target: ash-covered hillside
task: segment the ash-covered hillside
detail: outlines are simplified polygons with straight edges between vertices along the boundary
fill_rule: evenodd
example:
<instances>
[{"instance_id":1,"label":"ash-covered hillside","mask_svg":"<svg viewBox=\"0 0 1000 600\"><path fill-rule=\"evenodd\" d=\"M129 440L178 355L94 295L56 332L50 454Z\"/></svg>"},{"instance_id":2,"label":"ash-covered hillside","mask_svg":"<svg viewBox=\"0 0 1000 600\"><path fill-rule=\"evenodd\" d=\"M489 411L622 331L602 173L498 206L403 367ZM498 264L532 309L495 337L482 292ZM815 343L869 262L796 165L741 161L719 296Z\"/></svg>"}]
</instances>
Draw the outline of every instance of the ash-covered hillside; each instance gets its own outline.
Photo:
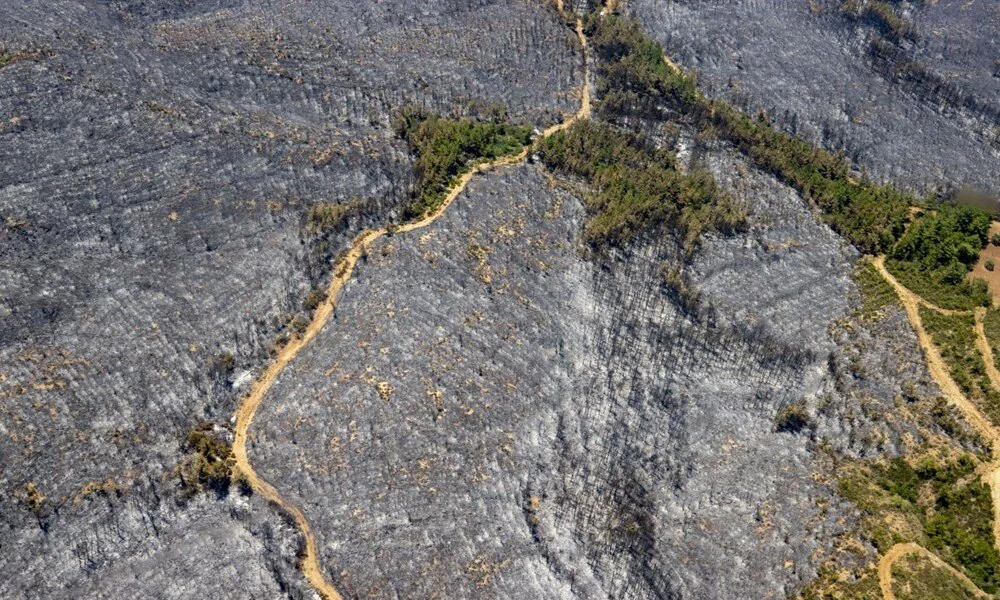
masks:
<instances>
[{"instance_id":1,"label":"ash-covered hillside","mask_svg":"<svg viewBox=\"0 0 1000 600\"><path fill-rule=\"evenodd\" d=\"M570 92L582 70L572 35L545 5L525 2L421 5L412 3L178 2L5 3L0 10L0 117L3 121L0 169L0 403L0 547L0 596L7 598L162 597L273 598L299 589L293 540L275 513L260 531L254 519L269 517L265 502L194 498L181 507L162 487L182 460L188 430L206 420L226 424L254 371L266 362L276 334L299 310L319 271L314 256L332 255L361 226L386 221L405 199L411 177L410 155L391 127L395 111L415 102L443 112L483 111L499 103L517 120L546 126L574 107ZM328 240L332 248L322 254L303 244L305 216L312 204L360 201L349 231Z\"/></svg>"},{"instance_id":2,"label":"ash-covered hillside","mask_svg":"<svg viewBox=\"0 0 1000 600\"><path fill-rule=\"evenodd\" d=\"M951 209L916 196L971 187L998 192L997 20L989 3L814 3L490 0L443 2L89 0L52 4L13 0L0 13L0 598L244 598L882 598L880 563L901 592L932 599L946 567L885 560L901 544L917 544L982 591L1000 584L989 489L969 474L989 471L991 439L943 383L905 304L864 254L885 254L900 280L929 292L982 297L899 251L924 217L954 228L986 217L947 219ZM971 269L977 253L975 232L958 264ZM975 404L991 410L988 379ZM947 360L964 354L951 337Z\"/></svg>"},{"instance_id":3,"label":"ash-covered hillside","mask_svg":"<svg viewBox=\"0 0 1000 600\"><path fill-rule=\"evenodd\" d=\"M729 100L752 113L763 111L783 129L835 151L841 151L879 180L924 193L968 186L1000 194L1000 20L1000 5L990 1L842 0L636 0L624 3L624 9L641 21L678 64L698 72L700 85L712 95Z\"/></svg>"}]
</instances>

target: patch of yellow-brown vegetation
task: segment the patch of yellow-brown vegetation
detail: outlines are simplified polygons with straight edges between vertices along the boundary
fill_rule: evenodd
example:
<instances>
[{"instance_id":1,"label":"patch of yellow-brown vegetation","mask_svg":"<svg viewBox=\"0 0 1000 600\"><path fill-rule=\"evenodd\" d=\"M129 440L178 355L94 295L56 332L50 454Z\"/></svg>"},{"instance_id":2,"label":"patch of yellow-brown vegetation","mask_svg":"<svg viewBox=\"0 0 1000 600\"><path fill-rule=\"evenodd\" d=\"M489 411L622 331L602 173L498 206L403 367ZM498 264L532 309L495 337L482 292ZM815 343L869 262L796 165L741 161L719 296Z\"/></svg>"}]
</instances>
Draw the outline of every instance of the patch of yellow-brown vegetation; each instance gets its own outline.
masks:
<instances>
[{"instance_id":1,"label":"patch of yellow-brown vegetation","mask_svg":"<svg viewBox=\"0 0 1000 600\"><path fill-rule=\"evenodd\" d=\"M1000 304L1000 246L988 242L981 252L978 260L973 269L968 276L971 279L980 279L985 280L993 300L994 305ZM989 232L990 240L995 235L1000 235L1000 222L994 221L991 225Z\"/></svg>"}]
</instances>

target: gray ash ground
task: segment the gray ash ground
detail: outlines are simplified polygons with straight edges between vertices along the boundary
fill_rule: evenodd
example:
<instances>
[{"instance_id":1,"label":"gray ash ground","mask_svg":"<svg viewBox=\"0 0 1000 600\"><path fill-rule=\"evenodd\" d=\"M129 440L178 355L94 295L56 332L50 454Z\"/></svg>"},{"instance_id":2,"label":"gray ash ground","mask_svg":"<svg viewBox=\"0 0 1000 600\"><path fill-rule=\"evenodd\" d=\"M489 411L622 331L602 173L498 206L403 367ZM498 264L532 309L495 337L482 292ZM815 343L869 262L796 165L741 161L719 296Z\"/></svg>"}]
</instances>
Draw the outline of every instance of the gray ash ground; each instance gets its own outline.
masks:
<instances>
[{"instance_id":1,"label":"gray ash ground","mask_svg":"<svg viewBox=\"0 0 1000 600\"><path fill-rule=\"evenodd\" d=\"M586 261L577 240L582 211L578 198L554 188L534 165L477 177L444 217L427 229L385 239L371 248L327 327L279 379L262 411L251 456L263 474L305 510L317 534L323 563L348 597L411 598L782 598L813 577L820 550L851 525L853 514L821 480L830 475L813 455L813 436L830 436L849 452L892 452L901 429L863 416L852 392L862 384L836 376L830 367L833 352L862 352L866 361L886 363L886 374L864 378L866 399L889 408L905 380L933 393L905 320L896 320L883 339L901 338L907 353L883 352L878 346L837 348L827 328L850 313L852 253L828 228L818 225L795 192L719 153L711 162L719 171L742 170L741 193L753 208L752 228L746 235L709 241L695 262L695 280L712 307L711 323L684 315L662 281L661 268L673 255L673 242L641 244L617 259ZM818 417L817 432L777 432L774 415L789 402L804 401L815 413L821 396L833 394L833 414ZM802 243L782 249L778 243L795 238Z\"/></svg>"},{"instance_id":2,"label":"gray ash ground","mask_svg":"<svg viewBox=\"0 0 1000 600\"><path fill-rule=\"evenodd\" d=\"M1000 57L1000 4L986 1L893 2L915 32L912 37L894 43L872 23L847 19L838 8L844 3L833 0L798 1L790 0L634 0L624 6L682 67L697 71L700 85L709 95L731 101L754 114L762 110L782 128L833 150L841 150L877 179L920 192L970 186L1000 194L1000 82L995 61ZM882 52L873 56L872 41L887 44Z\"/></svg>"},{"instance_id":3,"label":"gray ash ground","mask_svg":"<svg viewBox=\"0 0 1000 600\"><path fill-rule=\"evenodd\" d=\"M649 240L610 256L593 258L580 246L581 202L529 164L477 177L444 218L427 229L383 239L370 250L327 327L281 376L254 423L251 456L259 471L307 513L316 533L326 574L348 598L778 598L794 592L814 575L818 556L855 518L826 485L814 444L820 436L848 455L892 454L908 425L880 418L907 383L923 396L933 394L912 334L899 313L869 331L833 336L830 324L850 314L858 299L850 275L855 254L815 219L799 196L720 147L704 159L716 178L751 207L751 230L735 238L708 238L688 271L704 308L691 315L662 282L662 265L677 258L672 242ZM52 4L16 0L0 9L0 41L11 59L0 74L0 598L312 598L295 564L299 536L281 515L255 496L206 494L182 501L174 476L187 430L203 420L225 424L282 327L322 276L301 231L309 205L364 200L329 254L364 227L387 222L408 198L412 160L392 130L393 112L414 102L448 114L506 104L512 119L544 126L575 110L582 63L573 33L547 4L520 0L434 3L88 1ZM783 71L755 70L747 104L773 108L834 148L841 144L879 176L912 186L996 181L981 113L941 110L878 76L857 57L860 34L839 21L745 3L737 7L758 19L756 60ZM723 97L736 21L720 3L635 3L633 12ZM939 73L965 75L962 85L989 107L994 81L979 76L978 41L921 50ZM788 15L828 33L817 36L840 51L796 59L767 46L789 32ZM891 115L855 124L823 100L844 95L833 83L872 90L851 103L887 102ZM814 430L776 432L776 412L797 400L807 403ZM942 4L918 10L915 23L956 17ZM851 371L856 361L882 367ZM227 352L234 368L218 368Z\"/></svg>"},{"instance_id":4,"label":"gray ash ground","mask_svg":"<svg viewBox=\"0 0 1000 600\"><path fill-rule=\"evenodd\" d=\"M310 204L364 198L366 210L351 223L357 227L386 221L407 196L412 170L407 150L391 129L393 112L416 102L443 112L499 101L516 120L548 125L576 107L571 88L579 84L582 65L573 32L561 24L554 10L539 3L377 3L360 10L356 3L94 2L71 3L12 2L0 7L0 40L11 59L0 70L0 489L0 598L137 597L129 571L141 573L149 597L274 597L289 578L302 588L292 552L268 551L226 507L184 508L171 498L157 498L180 458L186 431L201 420L227 421L244 389L232 389L242 372L265 363L275 332L300 306L314 275L300 231ZM122 491L74 500L87 485L110 480ZM205 557L187 570L167 558L171 553ZM228 352L234 355L234 372L220 374L211 366ZM29 485L46 498L33 514ZM234 569L257 582L220 577ZM252 513L277 515L255 500Z\"/></svg>"}]
</instances>

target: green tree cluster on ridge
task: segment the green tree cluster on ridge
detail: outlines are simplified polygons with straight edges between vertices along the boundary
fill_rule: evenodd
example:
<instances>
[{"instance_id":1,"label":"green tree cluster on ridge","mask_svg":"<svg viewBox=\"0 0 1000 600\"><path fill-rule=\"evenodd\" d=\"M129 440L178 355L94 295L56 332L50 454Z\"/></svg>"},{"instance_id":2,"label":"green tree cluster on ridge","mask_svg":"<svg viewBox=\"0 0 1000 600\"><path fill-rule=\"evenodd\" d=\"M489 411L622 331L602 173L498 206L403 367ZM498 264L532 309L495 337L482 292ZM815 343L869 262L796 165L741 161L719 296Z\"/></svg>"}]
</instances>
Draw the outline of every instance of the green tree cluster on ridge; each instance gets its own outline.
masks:
<instances>
[{"instance_id":1,"label":"green tree cluster on ridge","mask_svg":"<svg viewBox=\"0 0 1000 600\"><path fill-rule=\"evenodd\" d=\"M622 245L639 233L667 225L677 230L686 250L692 250L703 232L709 231L732 232L745 225L745 211L728 195L721 191L707 172L698 170L685 173L677 168L673 154L653 146L634 133L619 130L600 122L582 121L540 142L538 152L544 164L555 171L587 180L593 191L585 198L588 217L584 235L593 246Z\"/></svg>"},{"instance_id":2,"label":"green tree cluster on ridge","mask_svg":"<svg viewBox=\"0 0 1000 600\"><path fill-rule=\"evenodd\" d=\"M404 219L419 217L437 208L456 179L478 160L489 160L517 152L531 142L531 127L511 124L500 120L482 121L468 118L460 119L447 119L418 108L410 108L403 111L396 121L396 132L407 142L416 157L416 187L413 200L404 211Z\"/></svg>"}]
</instances>

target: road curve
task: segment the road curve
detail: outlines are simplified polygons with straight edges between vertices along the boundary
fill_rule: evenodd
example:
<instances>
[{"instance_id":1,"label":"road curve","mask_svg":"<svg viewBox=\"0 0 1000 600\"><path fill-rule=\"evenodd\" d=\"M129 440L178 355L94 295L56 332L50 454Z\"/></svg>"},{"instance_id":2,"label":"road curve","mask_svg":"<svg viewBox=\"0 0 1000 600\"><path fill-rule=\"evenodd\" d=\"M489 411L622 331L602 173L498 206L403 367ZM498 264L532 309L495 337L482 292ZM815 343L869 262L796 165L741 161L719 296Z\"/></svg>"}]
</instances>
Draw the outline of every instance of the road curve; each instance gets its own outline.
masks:
<instances>
[{"instance_id":1,"label":"road curve","mask_svg":"<svg viewBox=\"0 0 1000 600\"><path fill-rule=\"evenodd\" d=\"M919 554L931 560L935 566L944 569L957 578L976 596L982 598L992 598L965 575L920 545L913 543L901 543L893 546L881 559L878 566L879 585L883 596L883 600L896 600L892 587L892 567L900 558L912 554Z\"/></svg>"},{"instance_id":2,"label":"road curve","mask_svg":"<svg viewBox=\"0 0 1000 600\"><path fill-rule=\"evenodd\" d=\"M324 576L319 560L314 534L302 510L283 496L255 471L248 457L247 446L249 431L258 408L277 378L293 359L317 336L333 313L337 301L344 287L351 277L358 260L373 241L389 233L389 228L364 231L354 239L346 254L334 266L334 273L324 299L316 308L306 330L283 346L275 359L254 382L249 393L241 402L236 412L233 451L235 466L255 492L275 504L290 516L303 536L305 545L298 565L311 586L326 600L342 600L341 594ZM522 162L538 141L524 147L520 152L475 165L459 177L437 209L417 220L395 228L392 233L403 233L426 227L440 218L476 174L492 169ZM546 129L538 139L542 139L569 127L574 123L590 117L589 51L581 20L576 19L576 32L583 50L584 70L580 106L577 112L562 122Z\"/></svg>"},{"instance_id":3,"label":"road curve","mask_svg":"<svg viewBox=\"0 0 1000 600\"><path fill-rule=\"evenodd\" d=\"M941 389L947 400L957 407L972 427L989 442L995 456L1000 452L1000 435L996 428L962 392L950 375L943 359L923 325L919 315L919 305L943 312L947 309L938 309L915 294L898 282L885 267L883 255L872 259L872 263L883 277L894 289L901 301L911 324L917 334L919 344L923 350L930 374ZM952 311L943 314L968 314L968 311L956 313Z\"/></svg>"},{"instance_id":4,"label":"road curve","mask_svg":"<svg viewBox=\"0 0 1000 600\"><path fill-rule=\"evenodd\" d=\"M897 294L912 326L917 334L919 344L923 351L931 375L948 401L960 411L971 427L987 441L991 449L992 461L986 464L986 470L981 473L983 481L990 487L994 514L993 524L994 544L1000 550L1000 430L965 396L949 374L947 367L933 341L925 329L919 314L919 307L923 306L945 314L975 314L977 345L984 361L992 385L1000 391L1000 374L993 364L993 355L986 338L982 320L985 310L967 311L957 311L940 308L921 298L904 286L885 268L885 256L872 258L872 263ZM898 559L908 554L921 553L959 578L979 597L990 597L963 574L920 545L913 543L895 544L879 561L878 570L879 583L884 600L896 600L892 588L891 567Z\"/></svg>"}]
</instances>

